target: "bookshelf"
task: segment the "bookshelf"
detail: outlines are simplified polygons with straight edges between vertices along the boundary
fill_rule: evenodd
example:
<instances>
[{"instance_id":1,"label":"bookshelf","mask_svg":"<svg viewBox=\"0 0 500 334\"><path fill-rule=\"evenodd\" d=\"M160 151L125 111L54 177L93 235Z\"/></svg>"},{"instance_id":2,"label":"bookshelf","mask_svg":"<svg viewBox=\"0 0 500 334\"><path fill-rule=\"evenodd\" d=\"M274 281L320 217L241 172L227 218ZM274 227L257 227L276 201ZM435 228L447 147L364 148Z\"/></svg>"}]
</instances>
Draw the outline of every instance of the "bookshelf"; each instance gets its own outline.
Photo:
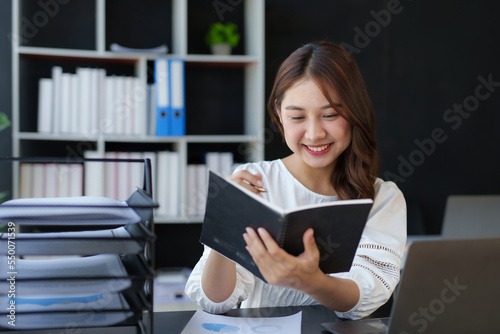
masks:
<instances>
[{"instance_id":1,"label":"bookshelf","mask_svg":"<svg viewBox=\"0 0 500 334\"><path fill-rule=\"evenodd\" d=\"M186 170L188 165L202 163L205 153L211 151L232 152L236 163L262 160L264 156L264 122L265 108L264 83L264 0L231 1L227 5L231 10L222 11L214 7L216 2L193 0L150 1L146 4L136 0L76 0L60 3L44 8L38 2L30 0L12 0L12 25L13 148L13 157L49 157L84 156L87 151L95 151L102 155L111 151L156 152L166 150L177 152L180 161L178 194L181 206L188 196L186 188L187 180ZM182 59L185 64L186 136L124 135L110 134L97 131L86 133L37 133L38 103L38 84L40 78L50 78L52 66L61 66L64 73L74 73L79 67L103 68L109 76L133 76L145 87L153 83L154 59L159 56ZM237 23L242 37L232 55L224 56L211 55L204 41L204 35L210 23L220 21ZM150 48L165 44L169 49L167 54L131 53L119 53L111 51L111 42L133 48ZM181 210L177 215L155 217L156 223L190 223L201 222L201 216L192 216ZM13 188L14 198L20 197L20 165L13 167Z\"/></svg>"}]
</instances>

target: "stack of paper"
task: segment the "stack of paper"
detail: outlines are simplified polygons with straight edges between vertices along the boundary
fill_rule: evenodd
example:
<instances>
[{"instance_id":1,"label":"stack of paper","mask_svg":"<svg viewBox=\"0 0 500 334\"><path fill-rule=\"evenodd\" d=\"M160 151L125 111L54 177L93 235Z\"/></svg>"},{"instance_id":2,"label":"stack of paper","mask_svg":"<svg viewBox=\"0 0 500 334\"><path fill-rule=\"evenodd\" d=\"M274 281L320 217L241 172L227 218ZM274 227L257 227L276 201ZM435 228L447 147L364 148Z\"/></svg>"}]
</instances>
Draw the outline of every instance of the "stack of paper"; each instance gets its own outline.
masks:
<instances>
[{"instance_id":1,"label":"stack of paper","mask_svg":"<svg viewBox=\"0 0 500 334\"><path fill-rule=\"evenodd\" d=\"M146 309L152 311L152 298L146 287L151 285L154 274L151 260L147 258L147 249L154 239L151 227L151 217L155 204L145 191L138 189L125 202L98 196L86 196L51 198L25 198L10 200L0 205L0 225L6 226L5 233L0 233L0 292L0 303L5 306L0 312L0 328L13 329L38 329L76 327L90 327L123 324L137 325ZM27 232L25 226L34 226L40 229L56 229L60 232ZM81 231L69 231L64 229L75 229L76 225Z\"/></svg>"}]
</instances>

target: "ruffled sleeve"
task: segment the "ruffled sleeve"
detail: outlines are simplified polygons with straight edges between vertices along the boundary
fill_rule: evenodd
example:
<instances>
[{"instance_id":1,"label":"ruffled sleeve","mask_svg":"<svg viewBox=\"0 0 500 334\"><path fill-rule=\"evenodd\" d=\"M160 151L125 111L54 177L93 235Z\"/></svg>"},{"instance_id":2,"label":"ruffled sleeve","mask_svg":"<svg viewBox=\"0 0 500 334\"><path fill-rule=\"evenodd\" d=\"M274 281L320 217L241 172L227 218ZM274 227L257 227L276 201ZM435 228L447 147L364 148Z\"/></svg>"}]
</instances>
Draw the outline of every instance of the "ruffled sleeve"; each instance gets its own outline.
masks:
<instances>
[{"instance_id":1,"label":"ruffled sleeve","mask_svg":"<svg viewBox=\"0 0 500 334\"><path fill-rule=\"evenodd\" d=\"M236 266L237 274L236 285L234 291L228 299L222 302L218 303L213 302L206 296L201 283L202 274L209 255L212 250L209 247L205 246L203 255L202 256L194 268L186 284L185 292L188 297L205 311L216 314L224 313L233 308L248 297L253 291L255 283L255 278L251 273L239 265Z\"/></svg>"},{"instance_id":2,"label":"ruffled sleeve","mask_svg":"<svg viewBox=\"0 0 500 334\"><path fill-rule=\"evenodd\" d=\"M360 298L357 304L350 310L346 312L336 312L339 317L351 319L357 319L365 317L372 313L389 299L398 283L400 276L400 272L406 240L406 204L402 193L393 182L384 182L379 178L375 184L376 192L374 203L357 250L351 269L348 273L335 274L334 276L352 279L358 286L360 293Z\"/></svg>"}]
</instances>

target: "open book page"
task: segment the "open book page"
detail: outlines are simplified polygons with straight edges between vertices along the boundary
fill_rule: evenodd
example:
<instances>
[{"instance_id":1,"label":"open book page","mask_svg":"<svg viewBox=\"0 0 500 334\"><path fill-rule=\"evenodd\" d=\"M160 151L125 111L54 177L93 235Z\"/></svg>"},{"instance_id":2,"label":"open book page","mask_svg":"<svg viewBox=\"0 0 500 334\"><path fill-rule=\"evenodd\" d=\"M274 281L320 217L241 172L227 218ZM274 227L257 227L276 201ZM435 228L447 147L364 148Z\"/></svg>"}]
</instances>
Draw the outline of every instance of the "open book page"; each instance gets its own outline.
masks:
<instances>
[{"instance_id":1,"label":"open book page","mask_svg":"<svg viewBox=\"0 0 500 334\"><path fill-rule=\"evenodd\" d=\"M92 231L60 232L34 233L18 233L15 235L16 241L16 252L17 256L42 254L47 255L95 255L103 253L121 254L126 253L134 254L139 252L143 249L141 245L138 241L146 239L147 235L132 236L125 227L119 227L114 229L107 229ZM0 233L0 254L7 254L8 250L8 237L7 233Z\"/></svg>"},{"instance_id":2,"label":"open book page","mask_svg":"<svg viewBox=\"0 0 500 334\"><path fill-rule=\"evenodd\" d=\"M139 216L126 202L98 196L81 196L79 197L37 198L26 198L10 200L0 205L0 222L5 222L12 221L24 224L35 224L40 225L44 223L55 224L117 225L123 225L131 223L136 223L141 220Z\"/></svg>"},{"instance_id":3,"label":"open book page","mask_svg":"<svg viewBox=\"0 0 500 334\"><path fill-rule=\"evenodd\" d=\"M14 278L17 293L38 295L39 294L71 294L75 292L95 294L100 291L113 292L121 291L131 286L131 282L119 256L111 254L102 254L97 256L42 260L29 260L17 259L14 268L8 266L7 256L0 256L0 291L8 291L10 278Z\"/></svg>"}]
</instances>

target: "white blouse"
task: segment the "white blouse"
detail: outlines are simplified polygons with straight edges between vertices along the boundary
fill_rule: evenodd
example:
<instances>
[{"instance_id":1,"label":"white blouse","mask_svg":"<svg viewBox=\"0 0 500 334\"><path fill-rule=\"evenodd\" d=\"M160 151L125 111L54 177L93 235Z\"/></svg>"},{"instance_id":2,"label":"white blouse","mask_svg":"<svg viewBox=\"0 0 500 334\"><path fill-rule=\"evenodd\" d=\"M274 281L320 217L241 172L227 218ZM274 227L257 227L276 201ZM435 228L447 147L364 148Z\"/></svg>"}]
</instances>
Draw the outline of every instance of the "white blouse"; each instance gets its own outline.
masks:
<instances>
[{"instance_id":1,"label":"white blouse","mask_svg":"<svg viewBox=\"0 0 500 334\"><path fill-rule=\"evenodd\" d=\"M389 299L399 281L399 277L406 240L406 204L402 193L393 182L386 182L378 178L375 183L375 198L350 271L345 273L329 274L333 276L352 279L358 286L360 294L359 302L348 312L336 312L339 317L354 319L362 318L369 315ZM308 305L319 304L316 300L305 294L293 289L270 285L255 276L237 264L237 283L232 295L224 302L214 303L205 294L201 285L201 276L211 249L205 246L204 253L189 277L185 291L188 296L203 309L212 313L224 313L242 302L240 307L267 307ZM294 208L298 206L338 200L337 196L326 196L312 192L293 177L280 159L279 160L251 163L240 166L236 171L245 170L262 175L266 193L262 193L265 199L284 209Z\"/></svg>"}]
</instances>

